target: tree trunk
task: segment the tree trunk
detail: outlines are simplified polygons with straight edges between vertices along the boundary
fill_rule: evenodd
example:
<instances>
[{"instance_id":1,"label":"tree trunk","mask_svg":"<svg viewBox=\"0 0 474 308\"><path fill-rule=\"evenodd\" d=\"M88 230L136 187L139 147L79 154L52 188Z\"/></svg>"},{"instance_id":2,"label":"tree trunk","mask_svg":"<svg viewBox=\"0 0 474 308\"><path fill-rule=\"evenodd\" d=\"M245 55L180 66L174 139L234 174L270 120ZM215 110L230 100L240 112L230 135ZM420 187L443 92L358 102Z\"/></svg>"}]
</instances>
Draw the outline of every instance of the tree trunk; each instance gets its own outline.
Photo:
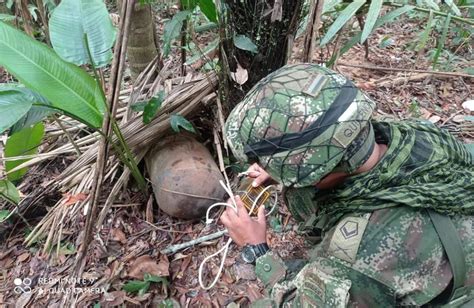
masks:
<instances>
[{"instance_id":1,"label":"tree trunk","mask_svg":"<svg viewBox=\"0 0 474 308\"><path fill-rule=\"evenodd\" d=\"M135 80L138 76L146 67L159 53L158 44L155 39L155 30L152 10L150 4L143 4L137 3L132 14L130 22L130 34L127 46L127 53L128 63L130 68L132 80ZM119 11L121 11L121 5L123 0L119 0L118 2Z\"/></svg>"},{"instance_id":2,"label":"tree trunk","mask_svg":"<svg viewBox=\"0 0 474 308\"><path fill-rule=\"evenodd\" d=\"M228 67L231 72L235 72L238 64L248 71L249 79L241 86L228 79L229 74L225 71L220 81L227 85L222 86L229 89L225 99L227 107L231 107L240 100L249 89L262 78L277 69L286 64L288 57L291 52L293 40L300 21L303 2L302 0L225 0L228 10L227 23L225 29L221 29L221 39L224 35L224 41L221 50L221 61L224 68ZM244 35L251 39L258 47L258 53L254 54L250 52L236 48L233 43L233 35Z\"/></svg>"}]
</instances>

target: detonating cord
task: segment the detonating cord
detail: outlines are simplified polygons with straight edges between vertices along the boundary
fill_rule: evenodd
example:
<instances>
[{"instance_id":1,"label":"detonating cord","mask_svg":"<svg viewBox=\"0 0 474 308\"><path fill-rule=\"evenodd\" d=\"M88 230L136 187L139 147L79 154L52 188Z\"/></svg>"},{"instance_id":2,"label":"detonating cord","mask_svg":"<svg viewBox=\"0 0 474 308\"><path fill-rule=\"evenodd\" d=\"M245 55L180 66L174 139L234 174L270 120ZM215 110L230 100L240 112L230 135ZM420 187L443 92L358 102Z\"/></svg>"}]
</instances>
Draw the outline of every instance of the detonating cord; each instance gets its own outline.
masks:
<instances>
[{"instance_id":1,"label":"detonating cord","mask_svg":"<svg viewBox=\"0 0 474 308\"><path fill-rule=\"evenodd\" d=\"M216 252L206 257L201 263L199 269L198 276L199 284L204 290L208 290L215 286L223 270L225 260L227 256L230 245L233 239L229 238L225 245L220 249ZM220 264L219 269L214 279L210 285L206 286L203 281L202 273L204 268L205 263L214 257L222 253L222 258ZM219 181L221 185L230 197L232 204L221 202L215 203L208 208L206 212L206 225L213 223L215 221L209 217L210 211L215 207L219 206L223 206L232 208L237 214L238 210L234 195L230 186L227 176L225 178L227 183L226 184L221 180ZM252 213L258 203L258 201L266 191L274 185L269 185L262 190L257 196L253 202L249 213ZM276 189L275 191L274 202L271 209L265 216L269 216L274 210L276 206L277 202Z\"/></svg>"}]
</instances>

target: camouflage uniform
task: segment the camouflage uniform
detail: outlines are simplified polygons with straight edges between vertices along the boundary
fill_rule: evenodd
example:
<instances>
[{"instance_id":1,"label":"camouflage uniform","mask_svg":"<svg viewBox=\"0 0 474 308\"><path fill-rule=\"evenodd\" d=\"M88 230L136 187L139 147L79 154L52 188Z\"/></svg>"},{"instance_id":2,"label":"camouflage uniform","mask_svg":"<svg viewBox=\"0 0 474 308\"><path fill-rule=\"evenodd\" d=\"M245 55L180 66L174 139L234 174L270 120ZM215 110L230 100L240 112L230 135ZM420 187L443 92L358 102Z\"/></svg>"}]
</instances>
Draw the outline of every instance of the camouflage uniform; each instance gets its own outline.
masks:
<instances>
[{"instance_id":1,"label":"camouflage uniform","mask_svg":"<svg viewBox=\"0 0 474 308\"><path fill-rule=\"evenodd\" d=\"M288 71L298 80L304 80L293 66L276 72L249 93L250 99L233 110L226 124L226 133L234 154L244 160L255 151L260 162L272 177L287 185L285 196L290 211L303 230L321 232L322 240L314 248L310 262L292 279L286 279L288 273L283 261L272 251L257 259L256 273L270 291L268 298L254 303L255 306L272 306L387 307L405 305L415 306L445 304L448 298L451 306L460 306L471 299L471 288L474 284L474 173L473 158L462 144L450 135L431 124L420 122L369 122L366 110L373 108L373 103L361 93L354 94L357 112L348 117L341 116L337 119L349 119L341 133L339 121L324 132L324 138L296 143L297 147L290 146L274 137L288 132L306 131L318 117L323 117L331 104L327 102L339 96L331 93L337 83L343 88L348 83L325 69L319 69L333 79L328 91L301 102L284 86L276 90L272 80L284 80L282 76ZM364 139L374 138L379 143L387 144L388 148L380 162L370 171L350 177L334 189L317 191L312 185L326 174L339 169L349 172L364 162L371 146L345 133L349 128ZM446 234L453 235L452 242L459 242L455 254L461 257L463 265L454 267L452 253L447 247ZM451 217L452 233L439 228L439 219L446 221L446 217ZM259 112L261 105L277 109L277 117L271 112ZM324 104L324 110L315 117L311 118L315 109ZM311 66L299 65L298 69L319 70ZM265 148L265 143L271 143L273 154ZM281 93L288 93L289 98L281 99ZM454 284L457 293L451 297ZM291 111L283 112L288 104ZM304 87L293 84L292 89Z\"/></svg>"},{"instance_id":2,"label":"camouflage uniform","mask_svg":"<svg viewBox=\"0 0 474 308\"><path fill-rule=\"evenodd\" d=\"M429 124L405 123L373 123L380 142L387 142L389 147L385 155L376 167L369 172L352 177L335 190L316 192L315 187L288 189L286 199L293 216L302 222L301 226L306 229L319 228L326 231L321 242L313 249L311 262L291 281L284 281L286 267L276 253L266 254L257 260L256 270L259 277L271 290L271 302L279 306L286 303L304 306L321 306L386 307L404 305L420 305L442 303L447 296L443 292L448 292L453 275L441 242L426 209L419 209L433 203L454 207L461 202L466 207L472 206L474 201L474 167L470 154L453 137ZM474 284L474 216L458 215L451 217L462 243L466 263L466 287ZM461 305L472 297L461 297L452 306ZM339 217L334 224L320 212ZM342 216L337 213L344 207L350 207Z\"/></svg>"}]
</instances>

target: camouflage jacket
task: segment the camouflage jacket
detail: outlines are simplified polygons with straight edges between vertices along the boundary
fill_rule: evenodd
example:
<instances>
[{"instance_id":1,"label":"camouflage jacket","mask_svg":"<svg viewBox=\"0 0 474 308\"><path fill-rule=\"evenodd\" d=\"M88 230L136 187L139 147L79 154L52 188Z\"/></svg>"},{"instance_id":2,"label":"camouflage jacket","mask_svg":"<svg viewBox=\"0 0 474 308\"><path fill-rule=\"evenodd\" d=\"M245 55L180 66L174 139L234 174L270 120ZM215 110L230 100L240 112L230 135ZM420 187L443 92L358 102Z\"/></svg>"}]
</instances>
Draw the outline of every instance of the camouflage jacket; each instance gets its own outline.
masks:
<instances>
[{"instance_id":1,"label":"camouflage jacket","mask_svg":"<svg viewBox=\"0 0 474 308\"><path fill-rule=\"evenodd\" d=\"M270 291L270 297L254 304L271 304L275 306L385 307L405 305L434 305L442 301L449 290L453 275L445 251L426 209L432 209L445 214L449 214L461 241L466 263L466 286L474 285L474 218L470 211L474 201L474 167L471 156L461 144L448 134L429 125L421 125L417 123L374 123L379 142L385 142L389 147L383 158L371 171L353 177L334 190L315 193L315 188L288 189L286 200L293 215L306 229L319 228L324 231L322 241L314 248L310 262L292 279L284 279L288 274L284 263L275 252L268 253L257 260L256 273ZM465 296L450 305L459 305L470 298Z\"/></svg>"}]
</instances>

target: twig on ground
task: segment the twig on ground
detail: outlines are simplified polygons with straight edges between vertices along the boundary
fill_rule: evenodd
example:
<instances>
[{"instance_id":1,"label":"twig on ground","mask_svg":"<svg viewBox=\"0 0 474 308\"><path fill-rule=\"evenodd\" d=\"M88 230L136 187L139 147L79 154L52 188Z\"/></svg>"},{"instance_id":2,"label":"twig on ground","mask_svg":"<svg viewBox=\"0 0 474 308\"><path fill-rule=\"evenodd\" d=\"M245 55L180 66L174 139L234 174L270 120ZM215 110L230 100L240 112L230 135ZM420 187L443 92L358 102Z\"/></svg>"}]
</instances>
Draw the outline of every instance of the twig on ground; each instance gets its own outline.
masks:
<instances>
[{"instance_id":1,"label":"twig on ground","mask_svg":"<svg viewBox=\"0 0 474 308\"><path fill-rule=\"evenodd\" d=\"M466 73L452 72L444 72L428 70L423 70L403 68L382 67L367 65L362 65L350 64L341 62L337 62L337 66L341 66L350 67L360 68L372 70L393 71L405 72L418 73L427 73L433 75L438 75L450 77L456 77L473 78L474 80L474 75L464 74Z\"/></svg>"},{"instance_id":2,"label":"twig on ground","mask_svg":"<svg viewBox=\"0 0 474 308\"><path fill-rule=\"evenodd\" d=\"M375 86L380 87L384 87L395 86L405 84L410 81L412 81L423 80L432 76L432 74L426 73L418 73L418 74L403 76L395 78L385 77L375 81L366 83Z\"/></svg>"},{"instance_id":3,"label":"twig on ground","mask_svg":"<svg viewBox=\"0 0 474 308\"><path fill-rule=\"evenodd\" d=\"M168 255L173 254L177 252L186 248L188 248L206 241L213 240L218 238L222 236L228 232L227 230L223 230L216 232L184 243L169 246L160 252L163 254L167 254Z\"/></svg>"}]
</instances>

